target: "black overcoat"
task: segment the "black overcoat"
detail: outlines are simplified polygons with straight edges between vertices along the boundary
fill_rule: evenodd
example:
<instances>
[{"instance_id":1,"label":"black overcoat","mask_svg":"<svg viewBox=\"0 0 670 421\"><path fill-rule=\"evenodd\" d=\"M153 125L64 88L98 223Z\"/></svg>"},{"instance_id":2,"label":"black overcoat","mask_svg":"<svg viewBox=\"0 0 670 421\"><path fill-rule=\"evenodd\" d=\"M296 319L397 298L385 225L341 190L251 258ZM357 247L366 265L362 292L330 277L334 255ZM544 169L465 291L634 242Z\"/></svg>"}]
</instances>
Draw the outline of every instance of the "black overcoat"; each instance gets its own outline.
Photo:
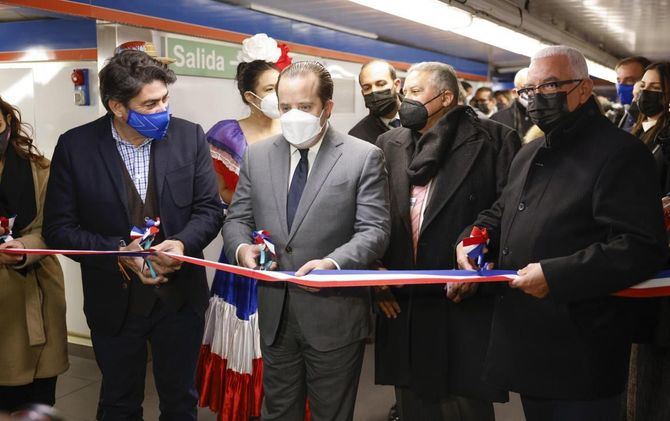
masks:
<instances>
[{"instance_id":1,"label":"black overcoat","mask_svg":"<svg viewBox=\"0 0 670 421\"><path fill-rule=\"evenodd\" d=\"M483 288L475 295L456 305L447 299L442 285L429 286L408 286L392 289L401 307L400 317L392 320L378 314L376 336L376 383L408 387L425 399L434 400L451 394L489 401L507 401L507 393L484 383L482 379L483 367L488 341L494 297ZM377 145L383 149L390 181L392 226L391 243L382 262L387 269L452 269L456 267L454 244L461 231L473 222L479 212L491 205L496 198L496 164L498 157L498 148L474 114L460 107L461 116L455 136L439 139L450 144L430 188L430 195L418 241L417 260L413 261L410 220L410 181L406 170L411 162L416 134L405 128L397 128L379 137Z\"/></svg>"},{"instance_id":2,"label":"black overcoat","mask_svg":"<svg viewBox=\"0 0 670 421\"><path fill-rule=\"evenodd\" d=\"M614 297L610 294L650 278L662 267L668 254L655 163L647 147L633 136L617 128L601 114L592 98L570 116L569 120L543 138L524 146L513 161L505 189L492 208L481 213L475 224L490 230L492 247L499 250L499 268L518 269L540 261L550 289L549 296L539 299L505 286L496 303L485 373L488 381L504 389L543 398L579 400L597 399L621 393L627 377L630 343L634 323L627 299Z\"/></svg>"}]
</instances>

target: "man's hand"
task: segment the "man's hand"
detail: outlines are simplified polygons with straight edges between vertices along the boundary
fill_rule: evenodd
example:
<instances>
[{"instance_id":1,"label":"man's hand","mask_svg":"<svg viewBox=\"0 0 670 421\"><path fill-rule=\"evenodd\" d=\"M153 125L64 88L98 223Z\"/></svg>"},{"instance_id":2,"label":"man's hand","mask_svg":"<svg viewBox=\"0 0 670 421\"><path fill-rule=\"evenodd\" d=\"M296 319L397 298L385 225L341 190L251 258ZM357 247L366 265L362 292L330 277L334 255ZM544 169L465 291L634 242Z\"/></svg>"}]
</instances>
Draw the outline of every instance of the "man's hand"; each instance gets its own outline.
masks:
<instances>
[{"instance_id":1,"label":"man's hand","mask_svg":"<svg viewBox=\"0 0 670 421\"><path fill-rule=\"evenodd\" d=\"M473 295L474 295L478 288L478 284L474 283L463 283L460 282L456 283L449 283L446 285L447 293L447 297L455 303L459 303L464 299Z\"/></svg>"},{"instance_id":2,"label":"man's hand","mask_svg":"<svg viewBox=\"0 0 670 421\"><path fill-rule=\"evenodd\" d=\"M308 274L314 270L333 270L337 269L333 261L329 259L322 259L318 260L312 260L304 264L295 274L297 277L304 276ZM321 289L317 288L308 287L299 285L301 288L310 292L317 292Z\"/></svg>"},{"instance_id":3,"label":"man's hand","mask_svg":"<svg viewBox=\"0 0 670 421\"><path fill-rule=\"evenodd\" d=\"M256 244L252 245L248 244L243 244L242 246L241 244L237 253L237 257L238 265L244 267L251 269L259 269L259 258L261 251L261 245ZM273 262L268 270L272 271L276 270L278 266L276 262Z\"/></svg>"},{"instance_id":4,"label":"man's hand","mask_svg":"<svg viewBox=\"0 0 670 421\"><path fill-rule=\"evenodd\" d=\"M375 299L377 304L387 318L392 319L396 319L401 311L399 304L388 286L374 286L375 295Z\"/></svg>"},{"instance_id":5,"label":"man's hand","mask_svg":"<svg viewBox=\"0 0 670 421\"><path fill-rule=\"evenodd\" d=\"M124 267L129 269L136 274L141 282L148 285L158 285L167 282L167 278L165 276L157 274L156 278L152 277L149 269L145 264L144 259L140 257L120 257L119 260ZM141 239L137 239L126 246L119 248L119 251L139 251L143 250L139 244Z\"/></svg>"},{"instance_id":6,"label":"man's hand","mask_svg":"<svg viewBox=\"0 0 670 421\"><path fill-rule=\"evenodd\" d=\"M164 253L170 253L183 256L184 252L184 246L182 242L178 240L166 240L161 243L151 248L157 253L148 257L147 260L150 261L155 272L159 275L166 276L171 273L173 273L181 269L182 262L172 258ZM145 272L149 271L150 275L149 267L145 267Z\"/></svg>"},{"instance_id":7,"label":"man's hand","mask_svg":"<svg viewBox=\"0 0 670 421\"><path fill-rule=\"evenodd\" d=\"M254 269L258 267L258 261L260 254L261 250L260 245L256 245L244 244L239 247L237 258L239 265L247 268Z\"/></svg>"},{"instance_id":8,"label":"man's hand","mask_svg":"<svg viewBox=\"0 0 670 421\"><path fill-rule=\"evenodd\" d=\"M462 241L457 244L456 250L456 255L457 263L459 268L465 270L477 270L477 266L473 259L469 258Z\"/></svg>"},{"instance_id":9,"label":"man's hand","mask_svg":"<svg viewBox=\"0 0 670 421\"><path fill-rule=\"evenodd\" d=\"M518 288L527 294L528 294L537 298L543 298L547 296L549 292L549 288L540 263L532 263L517 272L519 277L509 283L512 288Z\"/></svg>"},{"instance_id":10,"label":"man's hand","mask_svg":"<svg viewBox=\"0 0 670 421\"><path fill-rule=\"evenodd\" d=\"M14 266L18 265L22 263L27 256L24 254L18 254L0 253L0 265L7 265ZM0 244L0 249L25 249L24 244L17 240L11 240L5 243Z\"/></svg>"}]
</instances>

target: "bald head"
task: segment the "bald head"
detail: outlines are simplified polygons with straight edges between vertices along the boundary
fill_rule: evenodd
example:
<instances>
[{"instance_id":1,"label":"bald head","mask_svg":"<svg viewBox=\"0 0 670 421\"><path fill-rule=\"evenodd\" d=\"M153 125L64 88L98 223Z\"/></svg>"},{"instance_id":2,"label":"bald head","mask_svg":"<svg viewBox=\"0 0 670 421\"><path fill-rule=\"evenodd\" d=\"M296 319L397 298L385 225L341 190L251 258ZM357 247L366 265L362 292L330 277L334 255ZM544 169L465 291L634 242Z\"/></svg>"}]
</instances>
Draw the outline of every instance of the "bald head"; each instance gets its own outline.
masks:
<instances>
[{"instance_id":1,"label":"bald head","mask_svg":"<svg viewBox=\"0 0 670 421\"><path fill-rule=\"evenodd\" d=\"M390 89L397 79L396 69L388 62L381 60L373 60L363 65L359 74L359 83L364 95L377 90Z\"/></svg>"}]
</instances>

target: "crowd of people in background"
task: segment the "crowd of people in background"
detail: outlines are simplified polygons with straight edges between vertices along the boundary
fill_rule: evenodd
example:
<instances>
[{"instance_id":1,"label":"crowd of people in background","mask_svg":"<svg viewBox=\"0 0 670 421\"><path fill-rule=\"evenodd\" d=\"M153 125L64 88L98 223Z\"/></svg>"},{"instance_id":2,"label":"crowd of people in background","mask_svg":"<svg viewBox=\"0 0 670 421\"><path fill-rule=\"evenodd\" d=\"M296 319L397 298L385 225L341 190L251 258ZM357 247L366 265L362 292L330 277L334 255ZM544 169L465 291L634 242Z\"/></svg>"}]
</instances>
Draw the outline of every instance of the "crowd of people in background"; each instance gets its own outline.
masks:
<instances>
[{"instance_id":1,"label":"crowd of people in background","mask_svg":"<svg viewBox=\"0 0 670 421\"><path fill-rule=\"evenodd\" d=\"M315 61L293 62L263 33L272 55L244 59L237 67L236 87L250 114L241 120L223 119L208 130L170 114L169 86L177 80L167 58L152 56L138 43L117 50L99 73L100 95L107 114L61 135L50 163L35 147L18 109L0 99L0 248L123 251L124 256L78 256L84 289L84 309L102 378L97 420L142 420L147 354L151 352L162 420L196 420L198 404L218 413L221 420L352 420L365 346L374 341L375 383L394 386L396 399L388 421L494 421L493 402L508 402L510 392L519 393L527 421L656 421L670 418L670 298L636 299L615 297L613 293L644 281L667 266L670 201L670 64L632 56L617 63L617 101L596 96L583 54L565 45L542 48L514 77L514 89L497 90L458 79L458 70L446 63L424 62L409 66L402 79L391 63L377 59L362 65L358 81L368 114L345 135L331 126L334 84L327 68ZM57 376L67 370L64 281L57 257L0 253L0 311L3 315L0 362L0 411L19 412L32 403L54 405ZM509 284L458 283L393 287L311 288L289 283L266 283L218 270L210 289L202 267L182 263L166 254L202 257L203 250L221 231L224 242L219 261L254 269L259 267L258 230L268 230L276 255L269 268L305 275L315 270L481 270L463 243L475 229L487 231L486 260L497 268L519 271ZM132 254L147 247L127 234L133 226L143 229L151 221L161 221L148 258Z\"/></svg>"}]
</instances>

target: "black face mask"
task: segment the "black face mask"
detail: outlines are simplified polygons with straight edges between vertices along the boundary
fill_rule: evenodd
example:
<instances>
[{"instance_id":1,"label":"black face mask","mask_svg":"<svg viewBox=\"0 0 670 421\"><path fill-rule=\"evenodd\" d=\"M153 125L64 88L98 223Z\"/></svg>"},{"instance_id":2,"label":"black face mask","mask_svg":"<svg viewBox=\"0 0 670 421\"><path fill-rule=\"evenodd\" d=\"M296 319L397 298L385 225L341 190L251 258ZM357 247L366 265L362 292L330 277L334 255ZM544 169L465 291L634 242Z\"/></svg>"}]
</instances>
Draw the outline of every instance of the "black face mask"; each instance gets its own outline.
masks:
<instances>
[{"instance_id":1,"label":"black face mask","mask_svg":"<svg viewBox=\"0 0 670 421\"><path fill-rule=\"evenodd\" d=\"M640 112L646 116L649 117L655 116L663 111L665 107L664 106L662 101L663 97L663 93L657 91L641 90L637 101Z\"/></svg>"},{"instance_id":2,"label":"black face mask","mask_svg":"<svg viewBox=\"0 0 670 421\"><path fill-rule=\"evenodd\" d=\"M529 116L534 123L546 134L550 132L560 124L571 113L568 109L567 96L581 84L581 82L569 91L565 92L558 92L551 94L545 94L537 93L529 99L527 109Z\"/></svg>"},{"instance_id":3,"label":"black face mask","mask_svg":"<svg viewBox=\"0 0 670 421\"><path fill-rule=\"evenodd\" d=\"M364 95L365 106L369 109L372 114L377 117L382 117L391 113L397 108L398 95L390 89L380 91L372 92L368 94Z\"/></svg>"},{"instance_id":4,"label":"black face mask","mask_svg":"<svg viewBox=\"0 0 670 421\"><path fill-rule=\"evenodd\" d=\"M424 103L414 100L405 98L402 102L399 111L399 116L402 127L417 131L421 130L427 123L428 118L438 112L439 110L429 116L425 105L433 101L444 93L444 91Z\"/></svg>"},{"instance_id":5,"label":"black face mask","mask_svg":"<svg viewBox=\"0 0 670 421\"><path fill-rule=\"evenodd\" d=\"M637 101L632 101L630 105L628 110L628 114L632 117L633 120L637 120L640 114L640 110Z\"/></svg>"},{"instance_id":6,"label":"black face mask","mask_svg":"<svg viewBox=\"0 0 670 421\"><path fill-rule=\"evenodd\" d=\"M475 108L482 112L484 115L488 115L490 112L490 108L488 102L489 101L481 101L477 100L474 104Z\"/></svg>"}]
</instances>

